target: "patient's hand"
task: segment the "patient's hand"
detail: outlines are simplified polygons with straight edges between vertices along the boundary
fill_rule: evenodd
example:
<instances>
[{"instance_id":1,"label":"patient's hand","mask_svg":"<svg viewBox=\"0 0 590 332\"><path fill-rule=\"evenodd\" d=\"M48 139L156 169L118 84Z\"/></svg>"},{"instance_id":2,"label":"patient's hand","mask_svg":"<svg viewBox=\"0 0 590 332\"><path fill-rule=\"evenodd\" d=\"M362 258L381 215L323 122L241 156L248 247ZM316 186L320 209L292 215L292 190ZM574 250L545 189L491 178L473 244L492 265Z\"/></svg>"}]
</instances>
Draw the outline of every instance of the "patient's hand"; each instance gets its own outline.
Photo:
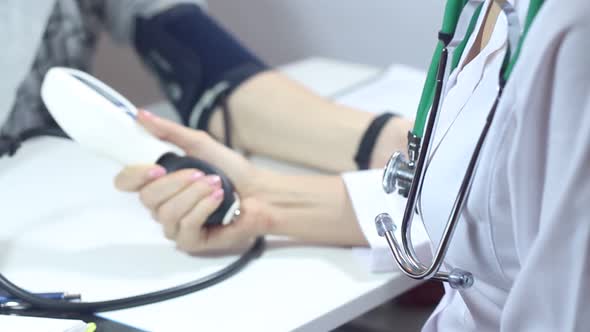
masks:
<instances>
[{"instance_id":1,"label":"patient's hand","mask_svg":"<svg viewBox=\"0 0 590 332\"><path fill-rule=\"evenodd\" d=\"M224 193L218 176L207 176L195 169L188 169L169 174L159 165L137 165L126 167L116 176L115 185L119 190L138 193L143 205L151 211L154 219L162 225L165 236L176 243L178 248L189 253L203 253L241 246L255 237L266 233L270 226L270 219L265 211L264 206L257 198L257 189L262 187L264 172L258 169L242 156L214 140L205 132L194 130L155 116L147 112L140 112L137 120L153 134L163 140L173 143L181 148L190 156L209 162L222 170L234 184L241 199L241 216L229 226L206 228L202 227L209 215L214 212L222 201Z\"/></svg>"}]
</instances>

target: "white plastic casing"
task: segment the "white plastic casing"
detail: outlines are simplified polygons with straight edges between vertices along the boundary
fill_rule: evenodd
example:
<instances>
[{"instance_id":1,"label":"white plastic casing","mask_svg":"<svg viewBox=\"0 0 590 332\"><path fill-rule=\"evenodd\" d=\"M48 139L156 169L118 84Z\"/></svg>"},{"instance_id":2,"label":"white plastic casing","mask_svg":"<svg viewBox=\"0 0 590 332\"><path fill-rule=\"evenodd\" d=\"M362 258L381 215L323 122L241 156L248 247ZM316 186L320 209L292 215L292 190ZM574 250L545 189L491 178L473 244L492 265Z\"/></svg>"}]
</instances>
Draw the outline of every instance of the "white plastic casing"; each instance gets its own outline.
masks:
<instances>
[{"instance_id":1,"label":"white plastic casing","mask_svg":"<svg viewBox=\"0 0 590 332\"><path fill-rule=\"evenodd\" d=\"M117 92L88 74L74 69L56 67L49 70L45 77L41 89L41 96L47 108L60 127L74 140L84 147L96 153L110 158L124 165L154 163L166 153L173 152L182 155L182 151L175 146L164 142L151 135L135 121L137 110L135 106Z\"/></svg>"},{"instance_id":2,"label":"white plastic casing","mask_svg":"<svg viewBox=\"0 0 590 332\"><path fill-rule=\"evenodd\" d=\"M136 122L137 108L120 94L95 78L81 71L69 68L55 67L48 71L42 84L41 91L42 98L47 108L60 127L75 141L86 149L125 165L140 164L154 164L166 153L173 152L180 156L184 155L183 151L174 145L162 141L153 136ZM239 213L240 203L239 197L234 192L235 200L222 221L223 225L230 224Z\"/></svg>"}]
</instances>

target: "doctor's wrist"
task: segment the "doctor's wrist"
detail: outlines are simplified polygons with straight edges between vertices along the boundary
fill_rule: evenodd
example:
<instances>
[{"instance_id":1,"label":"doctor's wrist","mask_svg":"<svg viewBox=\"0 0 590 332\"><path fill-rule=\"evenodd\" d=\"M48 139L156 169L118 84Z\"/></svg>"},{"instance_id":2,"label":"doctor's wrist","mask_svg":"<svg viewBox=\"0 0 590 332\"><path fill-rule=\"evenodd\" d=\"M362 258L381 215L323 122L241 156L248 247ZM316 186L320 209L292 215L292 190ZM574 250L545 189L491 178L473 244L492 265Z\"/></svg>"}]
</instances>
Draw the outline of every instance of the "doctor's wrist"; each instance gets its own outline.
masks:
<instances>
[{"instance_id":1,"label":"doctor's wrist","mask_svg":"<svg viewBox=\"0 0 590 332\"><path fill-rule=\"evenodd\" d=\"M367 242L358 224L345 186L341 177L337 175L288 175L271 172L265 172L261 179L264 179L253 196L256 198L257 216L262 220L261 235L275 235L309 243L344 246L366 246Z\"/></svg>"}]
</instances>

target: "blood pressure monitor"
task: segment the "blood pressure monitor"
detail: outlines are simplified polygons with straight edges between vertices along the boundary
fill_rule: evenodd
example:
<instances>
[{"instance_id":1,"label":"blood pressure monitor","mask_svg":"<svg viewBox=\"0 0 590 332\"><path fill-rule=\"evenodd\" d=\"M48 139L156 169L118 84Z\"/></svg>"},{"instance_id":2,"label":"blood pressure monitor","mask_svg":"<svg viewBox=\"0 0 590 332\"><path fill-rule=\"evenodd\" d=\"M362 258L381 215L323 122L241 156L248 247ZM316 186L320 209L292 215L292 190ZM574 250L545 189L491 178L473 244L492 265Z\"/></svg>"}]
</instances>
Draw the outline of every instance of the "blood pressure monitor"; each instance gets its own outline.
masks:
<instances>
[{"instance_id":1,"label":"blood pressure monitor","mask_svg":"<svg viewBox=\"0 0 590 332\"><path fill-rule=\"evenodd\" d=\"M86 149L125 165L140 164L159 164L169 172L190 168L198 169L207 174L215 174L220 176L224 193L224 200L218 209L210 216L205 225L210 226L226 225L239 215L240 201L230 180L216 167L204 161L186 156L178 147L160 140L152 135L136 122L137 108L125 98L110 87L88 74L78 70L57 67L49 70L42 84L41 95L46 107L60 127L75 141Z\"/></svg>"}]
</instances>

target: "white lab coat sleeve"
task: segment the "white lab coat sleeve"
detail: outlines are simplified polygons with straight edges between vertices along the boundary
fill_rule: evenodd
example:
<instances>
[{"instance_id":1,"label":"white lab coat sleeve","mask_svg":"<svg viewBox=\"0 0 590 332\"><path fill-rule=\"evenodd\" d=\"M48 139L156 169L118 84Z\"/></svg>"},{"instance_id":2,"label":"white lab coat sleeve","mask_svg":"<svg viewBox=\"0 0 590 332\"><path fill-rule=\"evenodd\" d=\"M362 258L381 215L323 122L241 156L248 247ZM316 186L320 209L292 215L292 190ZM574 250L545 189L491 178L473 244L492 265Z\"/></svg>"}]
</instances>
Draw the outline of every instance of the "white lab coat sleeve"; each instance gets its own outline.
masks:
<instances>
[{"instance_id":1,"label":"white lab coat sleeve","mask_svg":"<svg viewBox=\"0 0 590 332\"><path fill-rule=\"evenodd\" d=\"M133 36L135 29L135 21L138 16L147 17L157 14L176 5L186 3L193 3L205 8L206 6L206 0L115 0L105 0L103 17L105 28L111 35L116 42L123 43L133 43Z\"/></svg>"},{"instance_id":2,"label":"white lab coat sleeve","mask_svg":"<svg viewBox=\"0 0 590 332\"><path fill-rule=\"evenodd\" d=\"M590 49L589 30L587 23L585 28L570 29L560 41L556 41L555 53L543 61L547 69L535 79L534 96L518 96L528 100L522 127L516 130L508 166L508 174L518 257L521 267L516 277L502 312L500 331L588 331L590 325L590 64L587 57Z\"/></svg>"},{"instance_id":3,"label":"white lab coat sleeve","mask_svg":"<svg viewBox=\"0 0 590 332\"><path fill-rule=\"evenodd\" d=\"M376 216L381 213L386 212L392 215L395 221L403 211L404 202L399 197L399 195L386 195L383 190L381 184L382 170L370 170L366 171L350 172L342 175L351 202L361 229L371 248L362 252L361 248L357 251L363 262L371 271L376 272L392 271L395 267L392 256L384 238L379 237L376 230L374 222Z\"/></svg>"}]
</instances>

